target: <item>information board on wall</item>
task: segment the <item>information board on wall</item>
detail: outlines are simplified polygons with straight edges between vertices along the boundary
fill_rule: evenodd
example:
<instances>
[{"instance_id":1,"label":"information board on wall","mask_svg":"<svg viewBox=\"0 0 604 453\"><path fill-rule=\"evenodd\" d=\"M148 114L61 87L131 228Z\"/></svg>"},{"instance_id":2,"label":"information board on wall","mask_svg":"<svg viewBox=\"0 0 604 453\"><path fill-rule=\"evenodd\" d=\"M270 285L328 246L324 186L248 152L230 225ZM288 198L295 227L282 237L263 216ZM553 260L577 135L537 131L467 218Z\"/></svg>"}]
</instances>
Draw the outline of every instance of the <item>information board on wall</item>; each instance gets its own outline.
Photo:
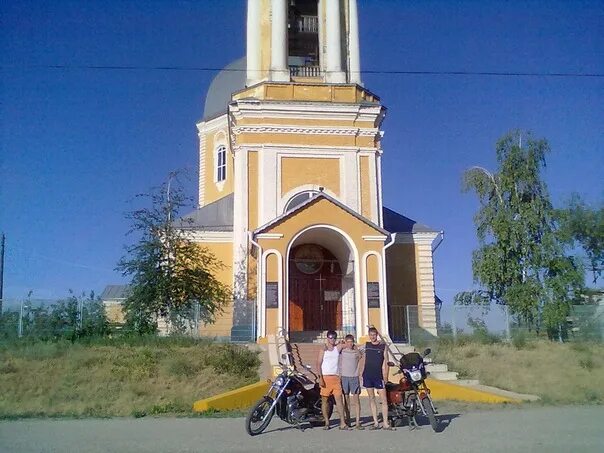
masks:
<instances>
[{"instance_id":1,"label":"information board on wall","mask_svg":"<svg viewBox=\"0 0 604 453\"><path fill-rule=\"evenodd\" d=\"M379 282L367 282L367 298L368 308L380 308L380 293Z\"/></svg>"},{"instance_id":2,"label":"information board on wall","mask_svg":"<svg viewBox=\"0 0 604 453\"><path fill-rule=\"evenodd\" d=\"M278 294L279 288L277 282L266 282L265 290L265 294L266 308L278 308Z\"/></svg>"}]
</instances>

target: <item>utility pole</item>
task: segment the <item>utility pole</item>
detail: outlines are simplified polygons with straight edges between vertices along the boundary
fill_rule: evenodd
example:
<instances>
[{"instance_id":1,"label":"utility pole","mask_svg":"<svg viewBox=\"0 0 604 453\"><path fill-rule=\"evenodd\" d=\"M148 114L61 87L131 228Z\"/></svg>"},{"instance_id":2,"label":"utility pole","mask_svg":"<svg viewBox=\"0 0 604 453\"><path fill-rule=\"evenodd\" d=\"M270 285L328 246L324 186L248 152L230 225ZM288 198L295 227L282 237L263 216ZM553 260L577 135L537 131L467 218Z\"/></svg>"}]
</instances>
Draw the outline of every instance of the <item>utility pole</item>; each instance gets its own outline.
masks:
<instances>
[{"instance_id":1,"label":"utility pole","mask_svg":"<svg viewBox=\"0 0 604 453\"><path fill-rule=\"evenodd\" d=\"M5 240L5 236L3 232L1 235L0 242L0 315L2 314L3 298L3 282L4 260Z\"/></svg>"}]
</instances>

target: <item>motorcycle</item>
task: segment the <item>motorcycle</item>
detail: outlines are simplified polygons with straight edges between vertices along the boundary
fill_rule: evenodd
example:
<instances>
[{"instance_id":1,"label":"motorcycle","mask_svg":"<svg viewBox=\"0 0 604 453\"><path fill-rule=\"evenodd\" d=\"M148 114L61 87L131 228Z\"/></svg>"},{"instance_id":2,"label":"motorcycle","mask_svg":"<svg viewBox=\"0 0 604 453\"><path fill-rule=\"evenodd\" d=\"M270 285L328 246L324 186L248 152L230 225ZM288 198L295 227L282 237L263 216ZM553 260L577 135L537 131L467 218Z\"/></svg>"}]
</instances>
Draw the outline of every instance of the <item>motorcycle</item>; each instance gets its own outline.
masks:
<instances>
[{"instance_id":1,"label":"motorcycle","mask_svg":"<svg viewBox=\"0 0 604 453\"><path fill-rule=\"evenodd\" d=\"M303 424L318 425L324 424L321 406L320 387L318 383L311 381L308 377L296 370L293 366L280 362L282 371L274 380L265 396L258 401L251 409L246 418L246 430L249 435L254 436L260 434L266 429L275 413L284 421L304 431ZM331 418L334 403L333 396L329 398L328 414ZM312 373L312 368L308 365L303 366ZM287 360L289 355L283 354L282 359Z\"/></svg>"},{"instance_id":2,"label":"motorcycle","mask_svg":"<svg viewBox=\"0 0 604 453\"><path fill-rule=\"evenodd\" d=\"M423 358L432 352L427 348L422 355L416 352L404 354L399 361L397 374L403 375L398 384L389 382L386 385L389 418L395 427L403 419L408 417L410 429L418 428L415 416L420 414L427 417L433 430L438 432L439 422L436 416L437 410L433 403L430 392L425 380L428 375ZM397 366L392 362L388 362L389 366Z\"/></svg>"}]
</instances>

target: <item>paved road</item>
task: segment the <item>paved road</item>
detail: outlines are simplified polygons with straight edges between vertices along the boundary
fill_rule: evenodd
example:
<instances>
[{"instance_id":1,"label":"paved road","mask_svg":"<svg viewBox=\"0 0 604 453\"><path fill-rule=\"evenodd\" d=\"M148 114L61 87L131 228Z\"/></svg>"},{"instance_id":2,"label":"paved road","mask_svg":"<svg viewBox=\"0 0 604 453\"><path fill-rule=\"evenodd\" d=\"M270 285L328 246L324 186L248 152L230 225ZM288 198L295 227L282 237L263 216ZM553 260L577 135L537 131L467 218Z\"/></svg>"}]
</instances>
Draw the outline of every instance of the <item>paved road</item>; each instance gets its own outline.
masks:
<instances>
[{"instance_id":1,"label":"paved road","mask_svg":"<svg viewBox=\"0 0 604 453\"><path fill-rule=\"evenodd\" d=\"M398 428L396 432L368 431L363 432L311 429L301 432L292 428L278 420L274 420L264 434L251 438L245 432L243 418L212 419L176 418L57 420L25 420L0 422L0 451L13 453L28 452L80 452L84 453L103 452L268 452L309 451L314 452L400 451L412 453L429 452L600 452L604 452L604 406L559 407L454 411L444 416L444 431L435 434L427 425L411 433L407 427Z\"/></svg>"}]
</instances>

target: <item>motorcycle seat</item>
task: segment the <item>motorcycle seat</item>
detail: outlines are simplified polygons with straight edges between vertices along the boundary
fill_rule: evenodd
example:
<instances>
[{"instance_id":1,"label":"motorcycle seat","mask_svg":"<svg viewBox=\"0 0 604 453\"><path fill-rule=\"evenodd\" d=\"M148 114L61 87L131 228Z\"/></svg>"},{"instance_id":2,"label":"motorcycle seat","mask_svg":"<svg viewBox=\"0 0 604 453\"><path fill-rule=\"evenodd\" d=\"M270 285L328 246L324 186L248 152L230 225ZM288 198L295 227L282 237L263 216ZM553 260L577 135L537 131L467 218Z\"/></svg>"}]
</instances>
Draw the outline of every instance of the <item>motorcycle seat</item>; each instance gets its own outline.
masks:
<instances>
[{"instance_id":1,"label":"motorcycle seat","mask_svg":"<svg viewBox=\"0 0 604 453\"><path fill-rule=\"evenodd\" d=\"M400 384L397 383L387 382L385 385L386 390L389 391L400 391L402 390Z\"/></svg>"}]
</instances>

